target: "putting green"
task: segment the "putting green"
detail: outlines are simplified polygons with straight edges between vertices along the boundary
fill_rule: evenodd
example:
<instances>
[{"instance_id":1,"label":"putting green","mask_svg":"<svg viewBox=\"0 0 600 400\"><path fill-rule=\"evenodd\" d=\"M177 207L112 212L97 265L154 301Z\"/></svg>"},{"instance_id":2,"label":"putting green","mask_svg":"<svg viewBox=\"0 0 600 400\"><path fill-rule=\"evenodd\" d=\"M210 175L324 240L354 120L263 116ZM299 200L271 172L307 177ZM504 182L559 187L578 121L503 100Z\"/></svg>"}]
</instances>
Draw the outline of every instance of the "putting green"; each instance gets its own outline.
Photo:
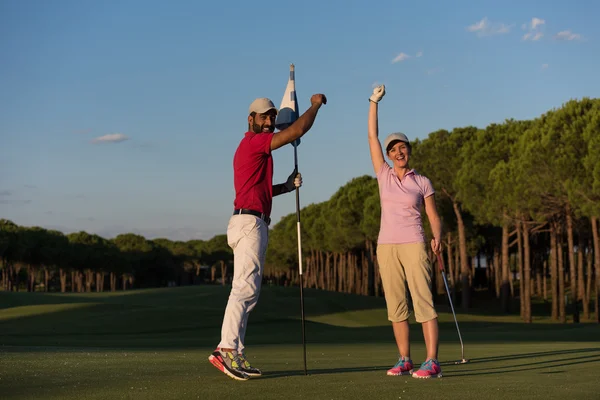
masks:
<instances>
[{"instance_id":1,"label":"putting green","mask_svg":"<svg viewBox=\"0 0 600 400\"><path fill-rule=\"evenodd\" d=\"M600 391L596 371L600 366L600 327L596 324L555 324L540 316L530 325L520 323L517 316L458 314L468 364L455 365L452 361L460 359L460 348L453 319L440 299L440 356L444 378L424 381L405 376L388 378L385 373L397 356L390 326L386 321L383 299L305 289L308 376L304 375L298 288L265 287L258 306L250 319L247 337L248 355L252 363L265 371L263 377L240 383L228 378L210 364L207 358L219 339L221 320L229 288L199 286L134 291L125 293L57 294L0 292L0 394L2 399L104 399L127 398L154 399L214 399L233 398L256 399L365 399L412 399L430 397L438 399L502 399L511 397L541 399L593 399ZM412 360L421 363L425 352L419 325L412 324Z\"/></svg>"}]
</instances>

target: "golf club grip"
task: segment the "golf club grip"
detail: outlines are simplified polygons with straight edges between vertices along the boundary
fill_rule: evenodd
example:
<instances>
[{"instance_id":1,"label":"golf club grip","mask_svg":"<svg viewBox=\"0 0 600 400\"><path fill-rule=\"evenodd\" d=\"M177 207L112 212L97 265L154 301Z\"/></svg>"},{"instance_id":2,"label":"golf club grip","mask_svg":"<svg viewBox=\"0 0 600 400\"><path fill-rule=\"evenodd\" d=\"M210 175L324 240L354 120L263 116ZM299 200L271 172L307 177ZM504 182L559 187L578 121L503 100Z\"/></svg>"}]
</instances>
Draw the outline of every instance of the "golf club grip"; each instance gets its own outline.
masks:
<instances>
[{"instance_id":1,"label":"golf club grip","mask_svg":"<svg viewBox=\"0 0 600 400\"><path fill-rule=\"evenodd\" d=\"M438 265L441 272L444 272L444 267L443 260L440 253L436 253L437 258L438 262Z\"/></svg>"}]
</instances>

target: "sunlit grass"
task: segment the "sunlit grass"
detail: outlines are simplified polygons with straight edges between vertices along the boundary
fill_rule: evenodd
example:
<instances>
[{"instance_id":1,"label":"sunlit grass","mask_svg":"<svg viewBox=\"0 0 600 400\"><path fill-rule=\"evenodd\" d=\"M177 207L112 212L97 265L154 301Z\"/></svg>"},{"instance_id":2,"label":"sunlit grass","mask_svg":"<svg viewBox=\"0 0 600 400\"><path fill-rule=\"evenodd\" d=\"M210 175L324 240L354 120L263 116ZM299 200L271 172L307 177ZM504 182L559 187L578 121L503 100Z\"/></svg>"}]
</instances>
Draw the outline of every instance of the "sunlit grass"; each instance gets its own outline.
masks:
<instances>
[{"instance_id":1,"label":"sunlit grass","mask_svg":"<svg viewBox=\"0 0 600 400\"><path fill-rule=\"evenodd\" d=\"M28 317L44 315L78 309L83 309L100 304L98 303L93 303L82 302L78 303L50 304L33 305L12 307L5 309L0 309L0 321Z\"/></svg>"},{"instance_id":2,"label":"sunlit grass","mask_svg":"<svg viewBox=\"0 0 600 400\"><path fill-rule=\"evenodd\" d=\"M299 293L298 288L264 287L258 306L250 318L247 337L248 353L251 361L263 369L265 376L248 382L236 382L225 376L208 363L207 358L219 339L222 317L230 288L217 285L107 293L0 293L0 399L107 399L124 398L157 399L211 399L232 398L267 399L325 399L401 398L476 399L530 398L535 399L591 399L600 389L595 373L600 366L600 327L596 324L558 324L543 316L533 324L524 324L517 315L457 313L469 364L453 365L461 356L454 320L445 302L440 301L440 356L445 376L442 380L424 382L408 377L387 377L384 371L395 362L397 354L383 299L312 290L304 290L305 302L308 376L304 377ZM425 350L420 326L411 318L412 357L418 365L423 360Z\"/></svg>"}]
</instances>

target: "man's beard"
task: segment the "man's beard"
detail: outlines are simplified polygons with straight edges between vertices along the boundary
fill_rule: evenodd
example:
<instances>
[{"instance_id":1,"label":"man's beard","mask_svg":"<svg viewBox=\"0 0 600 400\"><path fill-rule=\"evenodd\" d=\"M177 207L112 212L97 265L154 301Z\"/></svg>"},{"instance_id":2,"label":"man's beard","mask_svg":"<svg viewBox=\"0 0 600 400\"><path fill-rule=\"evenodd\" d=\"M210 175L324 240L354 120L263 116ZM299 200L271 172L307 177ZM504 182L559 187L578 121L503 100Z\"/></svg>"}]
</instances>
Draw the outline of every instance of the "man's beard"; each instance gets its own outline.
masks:
<instances>
[{"instance_id":1,"label":"man's beard","mask_svg":"<svg viewBox=\"0 0 600 400\"><path fill-rule=\"evenodd\" d=\"M252 128L254 133L266 133L264 132L263 131L264 125L259 125L254 122L253 123ZM274 126L269 126L268 128L268 132L270 133L274 132Z\"/></svg>"}]
</instances>

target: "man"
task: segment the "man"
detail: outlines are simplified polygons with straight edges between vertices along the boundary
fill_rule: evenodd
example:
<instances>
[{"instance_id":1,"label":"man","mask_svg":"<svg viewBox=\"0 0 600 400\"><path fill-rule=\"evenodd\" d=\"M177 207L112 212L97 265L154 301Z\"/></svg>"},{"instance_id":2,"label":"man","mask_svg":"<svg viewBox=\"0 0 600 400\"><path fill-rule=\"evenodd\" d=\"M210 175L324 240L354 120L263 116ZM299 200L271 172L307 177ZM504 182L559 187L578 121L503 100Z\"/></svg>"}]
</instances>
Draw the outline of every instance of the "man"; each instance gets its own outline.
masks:
<instances>
[{"instance_id":1,"label":"man","mask_svg":"<svg viewBox=\"0 0 600 400\"><path fill-rule=\"evenodd\" d=\"M249 315L256 305L259 296L268 241L268 230L273 197L292 191L302 183L301 176L296 170L291 174L285 183L272 185L273 169L272 151L291 143L303 136L312 126L320 107L327 102L324 94L316 94L311 97L311 107L291 125L278 133L274 133L277 110L270 99L258 98L252 102L249 108L248 128L235 153L233 161L235 196L233 214L230 218L227 230L228 243L233 250L234 256L234 275L230 295L225 311L221 333L221 340L214 352L209 356L209 360L214 366L233 379L246 380L251 376L260 376L262 371L250 365L244 354L244 341Z\"/></svg>"}]
</instances>

